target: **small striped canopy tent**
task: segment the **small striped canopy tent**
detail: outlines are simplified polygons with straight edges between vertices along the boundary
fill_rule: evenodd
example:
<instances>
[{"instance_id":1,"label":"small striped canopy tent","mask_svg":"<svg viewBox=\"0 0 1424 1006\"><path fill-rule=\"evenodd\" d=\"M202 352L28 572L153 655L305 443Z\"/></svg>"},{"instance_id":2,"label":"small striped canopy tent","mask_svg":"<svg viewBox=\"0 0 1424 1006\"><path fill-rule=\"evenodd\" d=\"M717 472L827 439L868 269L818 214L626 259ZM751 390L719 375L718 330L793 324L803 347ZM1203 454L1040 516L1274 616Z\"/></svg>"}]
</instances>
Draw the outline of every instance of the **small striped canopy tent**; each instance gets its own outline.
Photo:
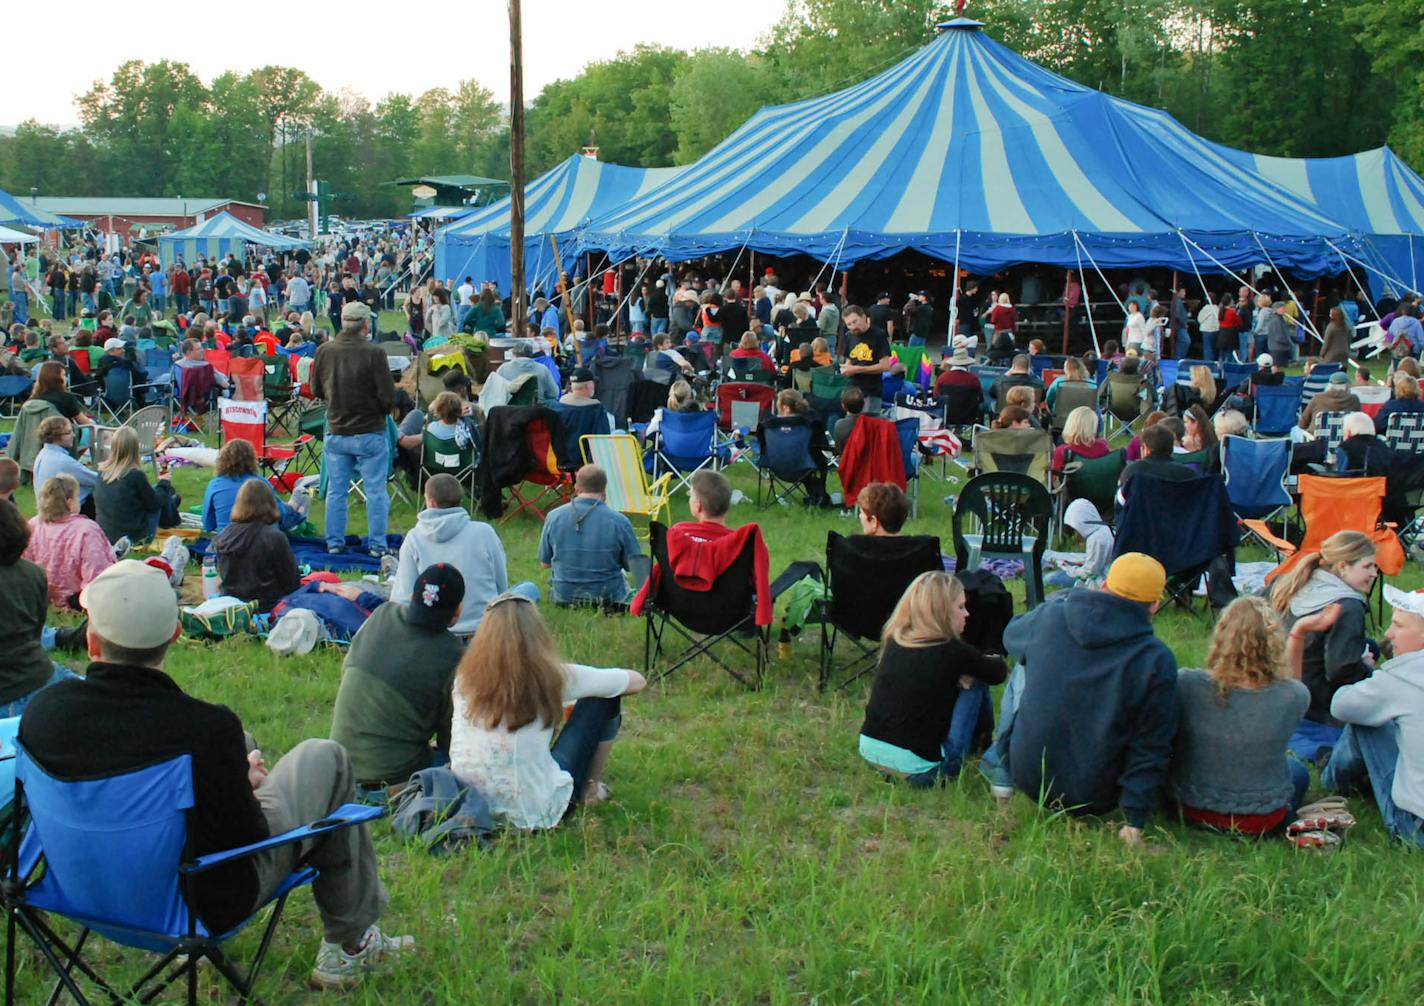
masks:
<instances>
[{"instance_id":1,"label":"small striped canopy tent","mask_svg":"<svg viewBox=\"0 0 1424 1006\"><path fill-rule=\"evenodd\" d=\"M594 216L612 212L675 178L683 168L637 168L602 162L576 154L525 186L525 265L528 289L552 291L558 278L551 238L556 238L566 271L572 272L571 240L576 230ZM476 281L493 280L503 293L510 289L510 200L507 196L436 232L435 276L456 284L467 275Z\"/></svg>"},{"instance_id":2,"label":"small striped canopy tent","mask_svg":"<svg viewBox=\"0 0 1424 1006\"><path fill-rule=\"evenodd\" d=\"M478 211L478 207L466 206L429 206L408 214L409 219L418 220L451 221L464 218Z\"/></svg>"},{"instance_id":3,"label":"small striped canopy tent","mask_svg":"<svg viewBox=\"0 0 1424 1006\"><path fill-rule=\"evenodd\" d=\"M229 253L239 257L245 256L249 244L281 251L307 246L307 242L260 229L226 212L221 212L192 227L159 236L157 240L161 262L165 267L172 266L180 255L186 265L192 266L203 256L211 263Z\"/></svg>"},{"instance_id":4,"label":"small striped canopy tent","mask_svg":"<svg viewBox=\"0 0 1424 1006\"><path fill-rule=\"evenodd\" d=\"M592 220L580 235L582 248L603 250L616 260L640 253L683 259L746 247L773 254L803 253L840 266L914 249L983 274L1023 261L1071 267L1214 269L1213 261L1239 269L1262 260L1261 245L1278 264L1310 275L1339 268L1326 239L1351 244L1349 228L1260 175L1224 162L1209 144L1163 112L1114 98L1045 70L987 36L977 21L959 19L941 24L939 36L898 64L847 90L761 110L677 178L625 207Z\"/></svg>"},{"instance_id":5,"label":"small striped canopy tent","mask_svg":"<svg viewBox=\"0 0 1424 1006\"><path fill-rule=\"evenodd\" d=\"M1424 180L1387 147L1339 157L1302 159L1275 157L1218 147L1221 156L1239 167L1257 173L1359 233L1364 246L1360 254L1341 249L1355 279L1368 285L1376 297L1390 291L1396 297L1405 292L1424 290ZM1343 273L1346 263L1337 260L1337 269Z\"/></svg>"},{"instance_id":6,"label":"small striped canopy tent","mask_svg":"<svg viewBox=\"0 0 1424 1006\"><path fill-rule=\"evenodd\" d=\"M48 230L82 228L84 223L21 201L4 190L0 190L0 225L11 227L22 226Z\"/></svg>"},{"instance_id":7,"label":"small striped canopy tent","mask_svg":"<svg viewBox=\"0 0 1424 1006\"><path fill-rule=\"evenodd\" d=\"M15 230L8 227L0 226L0 245L33 243L38 240L35 236L29 233Z\"/></svg>"}]
</instances>

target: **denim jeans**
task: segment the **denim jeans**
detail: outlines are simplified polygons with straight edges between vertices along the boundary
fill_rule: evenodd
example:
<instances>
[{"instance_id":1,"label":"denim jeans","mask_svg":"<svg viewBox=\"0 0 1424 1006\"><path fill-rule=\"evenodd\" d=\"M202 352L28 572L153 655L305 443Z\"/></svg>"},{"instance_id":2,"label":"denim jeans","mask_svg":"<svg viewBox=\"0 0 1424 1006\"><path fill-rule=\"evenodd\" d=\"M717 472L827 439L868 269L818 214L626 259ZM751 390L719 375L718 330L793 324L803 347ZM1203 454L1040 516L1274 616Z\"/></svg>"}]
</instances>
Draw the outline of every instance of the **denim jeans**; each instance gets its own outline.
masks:
<instances>
[{"instance_id":1,"label":"denim jeans","mask_svg":"<svg viewBox=\"0 0 1424 1006\"><path fill-rule=\"evenodd\" d=\"M78 679L77 675L66 667L57 663L53 663L53 675L45 684L24 696L9 703L0 706L0 720L20 716L32 698L45 688L67 679Z\"/></svg>"},{"instance_id":2,"label":"denim jeans","mask_svg":"<svg viewBox=\"0 0 1424 1006\"><path fill-rule=\"evenodd\" d=\"M911 335L908 340L907 345L913 347L926 345L926 341L924 337L916 335Z\"/></svg>"},{"instance_id":3,"label":"denim jeans","mask_svg":"<svg viewBox=\"0 0 1424 1006\"><path fill-rule=\"evenodd\" d=\"M569 807L570 812L577 806L588 778L593 757L600 744L612 742L617 736L621 723L621 698L592 697L578 700L569 718L559 733L551 749L553 760L573 778L573 794Z\"/></svg>"},{"instance_id":4,"label":"denim jeans","mask_svg":"<svg viewBox=\"0 0 1424 1006\"><path fill-rule=\"evenodd\" d=\"M387 483L391 461L389 447L385 431L355 435L328 435L325 440L325 456L328 468L328 480L325 510L326 529L325 534L328 547L344 548L347 522L348 496L353 474L360 474L367 502L367 546L369 550L386 549L389 506Z\"/></svg>"},{"instance_id":5,"label":"denim jeans","mask_svg":"<svg viewBox=\"0 0 1424 1006\"><path fill-rule=\"evenodd\" d=\"M1001 698L997 739L981 758L980 771L993 786L1012 788L1013 784L1009 762L1009 755L1012 727L1024 685L1025 673L1023 664L1017 664L1010 675Z\"/></svg>"},{"instance_id":6,"label":"denim jeans","mask_svg":"<svg viewBox=\"0 0 1424 1006\"><path fill-rule=\"evenodd\" d=\"M189 295L175 295L175 309L177 314L182 315L187 313L189 306Z\"/></svg>"},{"instance_id":7,"label":"denim jeans","mask_svg":"<svg viewBox=\"0 0 1424 1006\"><path fill-rule=\"evenodd\" d=\"M1293 732L1287 744L1288 753L1307 763L1314 763L1322 749L1331 749L1339 744L1342 731L1340 727L1303 719Z\"/></svg>"},{"instance_id":8,"label":"denim jeans","mask_svg":"<svg viewBox=\"0 0 1424 1006\"><path fill-rule=\"evenodd\" d=\"M1238 362L1243 363L1254 362L1257 356L1253 353L1254 343L1254 335L1249 331L1242 331L1238 333Z\"/></svg>"},{"instance_id":9,"label":"denim jeans","mask_svg":"<svg viewBox=\"0 0 1424 1006\"><path fill-rule=\"evenodd\" d=\"M53 308L52 313L55 320L63 320L65 317L65 303L66 299L64 291L60 290L52 292Z\"/></svg>"},{"instance_id":10,"label":"denim jeans","mask_svg":"<svg viewBox=\"0 0 1424 1006\"><path fill-rule=\"evenodd\" d=\"M166 294L160 293L153 293L150 297L149 303L153 311L161 318L166 310Z\"/></svg>"},{"instance_id":11,"label":"denim jeans","mask_svg":"<svg viewBox=\"0 0 1424 1006\"><path fill-rule=\"evenodd\" d=\"M913 786L919 788L931 788L940 778L953 779L957 777L971 745L982 709L989 700L989 686L982 682L975 682L969 689L961 691L957 697L947 735L941 747L943 761L938 767L925 772L907 776L907 781Z\"/></svg>"},{"instance_id":12,"label":"denim jeans","mask_svg":"<svg viewBox=\"0 0 1424 1006\"><path fill-rule=\"evenodd\" d=\"M666 333L669 328L669 318L651 318L651 334L656 335Z\"/></svg>"},{"instance_id":13,"label":"denim jeans","mask_svg":"<svg viewBox=\"0 0 1424 1006\"><path fill-rule=\"evenodd\" d=\"M1390 834L1424 848L1424 821L1393 803L1392 789L1398 758L1397 721L1392 721L1379 727L1345 726L1329 763L1321 775L1321 783L1332 792L1347 792L1368 783L1373 791L1380 814Z\"/></svg>"},{"instance_id":14,"label":"denim jeans","mask_svg":"<svg viewBox=\"0 0 1424 1006\"><path fill-rule=\"evenodd\" d=\"M1202 343L1202 358L1209 361L1215 361L1217 358L1217 331L1201 331Z\"/></svg>"},{"instance_id":15,"label":"denim jeans","mask_svg":"<svg viewBox=\"0 0 1424 1006\"><path fill-rule=\"evenodd\" d=\"M93 293L80 293L80 299L84 308L92 312L97 313L97 302Z\"/></svg>"},{"instance_id":16,"label":"denim jeans","mask_svg":"<svg viewBox=\"0 0 1424 1006\"><path fill-rule=\"evenodd\" d=\"M29 319L29 313L28 294L22 287L16 286L11 293L13 309L12 319L15 324L26 324Z\"/></svg>"}]
</instances>

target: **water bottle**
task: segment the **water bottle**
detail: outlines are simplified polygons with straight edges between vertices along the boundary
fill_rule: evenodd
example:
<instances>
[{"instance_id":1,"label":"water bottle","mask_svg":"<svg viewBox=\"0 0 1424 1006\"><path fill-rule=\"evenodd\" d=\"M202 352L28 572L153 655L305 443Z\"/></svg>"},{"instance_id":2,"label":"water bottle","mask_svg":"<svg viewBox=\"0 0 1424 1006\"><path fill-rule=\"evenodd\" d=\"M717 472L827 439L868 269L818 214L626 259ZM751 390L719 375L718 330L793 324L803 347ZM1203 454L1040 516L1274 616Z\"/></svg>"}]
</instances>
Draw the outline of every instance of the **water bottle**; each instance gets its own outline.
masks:
<instances>
[{"instance_id":1,"label":"water bottle","mask_svg":"<svg viewBox=\"0 0 1424 1006\"><path fill-rule=\"evenodd\" d=\"M204 599L209 599L219 594L219 579L214 555L206 555L202 564L202 591Z\"/></svg>"}]
</instances>

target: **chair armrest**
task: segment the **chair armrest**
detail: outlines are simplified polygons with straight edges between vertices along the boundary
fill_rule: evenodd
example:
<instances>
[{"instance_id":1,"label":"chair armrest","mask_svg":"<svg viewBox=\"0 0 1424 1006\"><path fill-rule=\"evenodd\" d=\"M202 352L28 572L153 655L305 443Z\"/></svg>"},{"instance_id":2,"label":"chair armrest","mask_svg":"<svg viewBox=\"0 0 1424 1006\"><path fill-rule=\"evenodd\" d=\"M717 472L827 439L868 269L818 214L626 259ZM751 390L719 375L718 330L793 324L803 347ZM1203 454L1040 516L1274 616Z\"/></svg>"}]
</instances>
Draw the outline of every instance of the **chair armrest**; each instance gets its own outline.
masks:
<instances>
[{"instance_id":1,"label":"chair armrest","mask_svg":"<svg viewBox=\"0 0 1424 1006\"><path fill-rule=\"evenodd\" d=\"M650 498L658 498L668 495L669 486L673 477L673 472L666 472L661 476L650 484L647 489L647 496Z\"/></svg>"},{"instance_id":2,"label":"chair armrest","mask_svg":"<svg viewBox=\"0 0 1424 1006\"><path fill-rule=\"evenodd\" d=\"M206 855L180 864L179 870L182 875L193 875L200 874L225 863L248 857L258 852L287 845L375 819L384 815L384 808L358 804L344 804L327 817L255 843Z\"/></svg>"}]
</instances>

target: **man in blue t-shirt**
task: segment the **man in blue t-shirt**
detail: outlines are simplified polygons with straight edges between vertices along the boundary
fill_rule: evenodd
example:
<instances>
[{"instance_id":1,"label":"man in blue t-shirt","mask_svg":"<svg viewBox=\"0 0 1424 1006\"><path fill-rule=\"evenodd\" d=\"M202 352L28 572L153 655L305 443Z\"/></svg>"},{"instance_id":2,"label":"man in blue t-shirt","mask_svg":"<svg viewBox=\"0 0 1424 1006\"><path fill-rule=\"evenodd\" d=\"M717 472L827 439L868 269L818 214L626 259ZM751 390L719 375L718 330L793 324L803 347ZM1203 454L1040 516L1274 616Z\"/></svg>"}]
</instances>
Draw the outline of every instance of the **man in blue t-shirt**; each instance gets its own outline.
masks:
<instances>
[{"instance_id":1,"label":"man in blue t-shirt","mask_svg":"<svg viewBox=\"0 0 1424 1006\"><path fill-rule=\"evenodd\" d=\"M623 571L631 568L633 559L642 553L630 521L625 515L607 506L605 499L607 476L603 469L594 465L585 465L577 472L575 484L576 496L570 503L551 512L545 522L539 543L538 557L543 566L552 568L551 590L555 603L595 602L622 603L628 599L629 587Z\"/></svg>"}]
</instances>

